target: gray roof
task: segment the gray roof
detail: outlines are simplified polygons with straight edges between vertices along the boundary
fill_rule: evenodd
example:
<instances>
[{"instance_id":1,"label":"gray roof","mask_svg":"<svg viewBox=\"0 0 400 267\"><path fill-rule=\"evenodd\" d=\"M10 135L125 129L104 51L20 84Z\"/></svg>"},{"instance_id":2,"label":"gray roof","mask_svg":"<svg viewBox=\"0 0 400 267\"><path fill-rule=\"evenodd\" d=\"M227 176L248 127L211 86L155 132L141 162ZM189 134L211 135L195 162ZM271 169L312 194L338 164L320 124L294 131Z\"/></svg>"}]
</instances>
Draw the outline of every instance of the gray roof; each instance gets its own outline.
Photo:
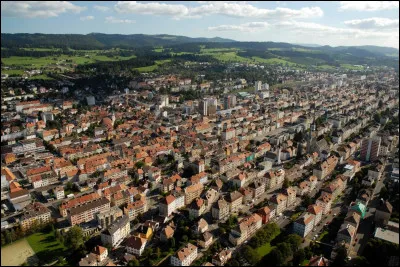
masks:
<instances>
[{"instance_id":1,"label":"gray roof","mask_svg":"<svg viewBox=\"0 0 400 267\"><path fill-rule=\"evenodd\" d=\"M129 217L127 215L123 215L123 216L115 221L114 222L103 234L109 235L113 235L117 230L123 227L127 224L129 224Z\"/></svg>"}]
</instances>

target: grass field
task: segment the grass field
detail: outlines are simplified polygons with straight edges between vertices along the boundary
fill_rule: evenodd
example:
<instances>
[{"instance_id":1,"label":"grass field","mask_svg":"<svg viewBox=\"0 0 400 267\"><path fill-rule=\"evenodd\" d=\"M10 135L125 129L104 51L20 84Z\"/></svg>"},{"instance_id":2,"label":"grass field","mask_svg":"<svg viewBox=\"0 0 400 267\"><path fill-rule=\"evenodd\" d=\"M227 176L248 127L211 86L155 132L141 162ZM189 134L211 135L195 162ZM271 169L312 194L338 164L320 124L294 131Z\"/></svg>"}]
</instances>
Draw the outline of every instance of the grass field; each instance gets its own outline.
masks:
<instances>
[{"instance_id":1,"label":"grass field","mask_svg":"<svg viewBox=\"0 0 400 267\"><path fill-rule=\"evenodd\" d=\"M158 66L171 61L170 59L165 59L167 60L156 60L155 63L157 64L153 65L152 65L144 67L134 68L135 69L139 71L140 72L151 72L157 69L158 67Z\"/></svg>"},{"instance_id":2,"label":"grass field","mask_svg":"<svg viewBox=\"0 0 400 267\"><path fill-rule=\"evenodd\" d=\"M256 250L257 252L261 258L268 254L274 247L273 246L271 247L270 243L266 243L266 244L262 246L257 248Z\"/></svg>"},{"instance_id":3,"label":"grass field","mask_svg":"<svg viewBox=\"0 0 400 267\"><path fill-rule=\"evenodd\" d=\"M32 265L39 262L38 258L35 256L35 252L29 244L26 239L23 239L1 248L1 266L18 266L26 262L30 265Z\"/></svg>"},{"instance_id":4,"label":"grass field","mask_svg":"<svg viewBox=\"0 0 400 267\"><path fill-rule=\"evenodd\" d=\"M323 64L325 65L321 65L317 66L318 69L327 70L335 70L336 68L336 67L329 65Z\"/></svg>"},{"instance_id":5,"label":"grass field","mask_svg":"<svg viewBox=\"0 0 400 267\"><path fill-rule=\"evenodd\" d=\"M50 57L41 57L37 58L27 57L20 57L14 56L7 58L2 58L2 62L7 66L13 66L11 65L18 66L28 68L39 68L47 66L47 65L56 64L57 62L62 63L82 64L86 64L93 63L97 61L119 61L131 59L137 56L121 57L123 56L112 57L108 57L105 55L92 54L88 53L89 57L81 56L69 56L65 55ZM70 60L73 62L65 62L65 60Z\"/></svg>"},{"instance_id":6,"label":"grass field","mask_svg":"<svg viewBox=\"0 0 400 267\"><path fill-rule=\"evenodd\" d=\"M341 64L340 66L343 68L351 70L363 70L364 68L363 66L359 66L348 64Z\"/></svg>"},{"instance_id":7,"label":"grass field","mask_svg":"<svg viewBox=\"0 0 400 267\"><path fill-rule=\"evenodd\" d=\"M29 244L32 248L36 255L40 260L42 262L47 262L45 263L51 262L55 260L61 256L65 256L66 249L63 244L62 244L53 236L55 235L51 232L46 233L41 232L30 235L26 238Z\"/></svg>"},{"instance_id":8,"label":"grass field","mask_svg":"<svg viewBox=\"0 0 400 267\"><path fill-rule=\"evenodd\" d=\"M47 80L54 80L54 79L50 77L45 74L39 74L41 75L36 75L29 78L27 79L32 80L40 80L38 79Z\"/></svg>"},{"instance_id":9,"label":"grass field","mask_svg":"<svg viewBox=\"0 0 400 267\"><path fill-rule=\"evenodd\" d=\"M24 70L1 70L2 75L3 74L5 74L14 75L12 74L20 75L24 74Z\"/></svg>"}]
</instances>

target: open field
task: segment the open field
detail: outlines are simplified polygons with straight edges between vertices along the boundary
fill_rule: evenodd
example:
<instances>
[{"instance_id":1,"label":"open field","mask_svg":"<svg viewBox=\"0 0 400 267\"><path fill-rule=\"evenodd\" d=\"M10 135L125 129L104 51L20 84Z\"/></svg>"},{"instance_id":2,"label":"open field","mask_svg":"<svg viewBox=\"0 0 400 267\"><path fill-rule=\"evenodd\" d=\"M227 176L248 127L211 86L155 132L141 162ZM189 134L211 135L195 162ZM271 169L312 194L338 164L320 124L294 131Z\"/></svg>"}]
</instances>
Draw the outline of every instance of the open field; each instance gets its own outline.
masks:
<instances>
[{"instance_id":1,"label":"open field","mask_svg":"<svg viewBox=\"0 0 400 267\"><path fill-rule=\"evenodd\" d=\"M167 60L156 60L155 63L157 64L153 65L144 67L134 68L135 69L139 71L140 72L149 72L153 71L158 68L158 66L171 61L170 59L165 59Z\"/></svg>"},{"instance_id":2,"label":"open field","mask_svg":"<svg viewBox=\"0 0 400 267\"><path fill-rule=\"evenodd\" d=\"M32 80L36 80L40 79L45 80L54 80L54 79L50 77L45 74L39 74L41 75L36 75L29 78L27 79Z\"/></svg>"},{"instance_id":3,"label":"open field","mask_svg":"<svg viewBox=\"0 0 400 267\"><path fill-rule=\"evenodd\" d=\"M42 232L38 232L27 237L26 239L38 258L43 262L51 262L55 260L60 256L65 256L66 249L63 244L60 243L54 236L53 232L44 233Z\"/></svg>"},{"instance_id":4,"label":"open field","mask_svg":"<svg viewBox=\"0 0 400 267\"><path fill-rule=\"evenodd\" d=\"M34 251L29 244L26 239L23 239L1 248L1 266L18 266L22 264L28 260L28 264L33 265L33 264L38 262L38 258L35 256L35 252Z\"/></svg>"},{"instance_id":5,"label":"open field","mask_svg":"<svg viewBox=\"0 0 400 267\"><path fill-rule=\"evenodd\" d=\"M347 64L342 64L340 65L343 69L344 68L351 70L362 70L365 68L362 66Z\"/></svg>"},{"instance_id":6,"label":"open field","mask_svg":"<svg viewBox=\"0 0 400 267\"><path fill-rule=\"evenodd\" d=\"M1 70L1 73L4 74L14 75L15 74L21 76L23 73L24 75L24 70Z\"/></svg>"}]
</instances>

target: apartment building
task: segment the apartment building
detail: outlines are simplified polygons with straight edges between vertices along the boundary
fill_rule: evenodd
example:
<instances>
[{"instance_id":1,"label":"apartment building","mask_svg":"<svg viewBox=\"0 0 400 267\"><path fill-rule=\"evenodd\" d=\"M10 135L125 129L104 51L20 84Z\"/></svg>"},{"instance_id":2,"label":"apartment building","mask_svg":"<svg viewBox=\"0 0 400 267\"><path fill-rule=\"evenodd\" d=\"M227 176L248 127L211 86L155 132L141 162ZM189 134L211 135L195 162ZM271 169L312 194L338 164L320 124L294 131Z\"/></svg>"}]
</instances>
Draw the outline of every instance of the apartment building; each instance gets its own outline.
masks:
<instances>
[{"instance_id":1,"label":"apartment building","mask_svg":"<svg viewBox=\"0 0 400 267\"><path fill-rule=\"evenodd\" d=\"M198 184L194 184L189 186L185 188L184 193L185 191L185 205L187 205L191 203L194 199L199 198L202 192L204 187L203 184L199 183Z\"/></svg>"},{"instance_id":2,"label":"apartment building","mask_svg":"<svg viewBox=\"0 0 400 267\"><path fill-rule=\"evenodd\" d=\"M289 188L284 189L283 193L287 196L287 207L291 207L296 201L296 191L293 187L289 187Z\"/></svg>"},{"instance_id":3,"label":"apartment building","mask_svg":"<svg viewBox=\"0 0 400 267\"><path fill-rule=\"evenodd\" d=\"M331 205L333 200L332 194L324 192L322 192L320 196L316 201L316 205L320 206L322 209L323 215L328 214L331 209Z\"/></svg>"},{"instance_id":4,"label":"apartment building","mask_svg":"<svg viewBox=\"0 0 400 267\"><path fill-rule=\"evenodd\" d=\"M38 202L34 202L34 203L27 205L25 211L22 215L20 219L20 224L23 231L29 230L34 224L43 224L47 223L51 221L51 211L46 207L42 204Z\"/></svg>"},{"instance_id":5,"label":"apartment building","mask_svg":"<svg viewBox=\"0 0 400 267\"><path fill-rule=\"evenodd\" d=\"M145 197L141 197L140 199L128 204L125 208L124 206L124 214L128 216L129 218L129 220L133 220L140 214L142 214L146 212L148 208L147 206L147 202Z\"/></svg>"},{"instance_id":6,"label":"apartment building","mask_svg":"<svg viewBox=\"0 0 400 267\"><path fill-rule=\"evenodd\" d=\"M311 231L313 228L315 224L315 215L310 213L306 213L295 221L293 225L293 232L303 237L307 236Z\"/></svg>"},{"instance_id":7,"label":"apartment building","mask_svg":"<svg viewBox=\"0 0 400 267\"><path fill-rule=\"evenodd\" d=\"M79 224L83 222L88 222L95 219L97 213L105 212L109 210L110 208L110 202L106 197L102 197L91 201L74 207L70 209L68 219L71 225L73 226L77 224Z\"/></svg>"},{"instance_id":8,"label":"apartment building","mask_svg":"<svg viewBox=\"0 0 400 267\"><path fill-rule=\"evenodd\" d=\"M243 195L239 192L238 191L234 191L234 192L229 193L227 200L228 200L230 211L232 213L238 213L240 209L242 206Z\"/></svg>"},{"instance_id":9,"label":"apartment building","mask_svg":"<svg viewBox=\"0 0 400 267\"><path fill-rule=\"evenodd\" d=\"M100 198L100 195L96 192L93 193L84 195L83 195L79 197L69 200L64 201L59 207L60 215L63 217L67 217L68 215L68 211L72 208L90 201Z\"/></svg>"},{"instance_id":10,"label":"apartment building","mask_svg":"<svg viewBox=\"0 0 400 267\"><path fill-rule=\"evenodd\" d=\"M360 158L365 161L374 161L378 159L380 149L381 141L381 137L377 136L368 139L364 139L361 144Z\"/></svg>"},{"instance_id":11,"label":"apartment building","mask_svg":"<svg viewBox=\"0 0 400 267\"><path fill-rule=\"evenodd\" d=\"M229 212L229 204L223 199L219 199L212 207L212 217L216 220L223 220L229 217L230 213Z\"/></svg>"},{"instance_id":12,"label":"apartment building","mask_svg":"<svg viewBox=\"0 0 400 267\"><path fill-rule=\"evenodd\" d=\"M321 221L322 217L323 209L319 206L315 204L308 206L307 212L314 215L315 217L314 224L316 225Z\"/></svg>"},{"instance_id":13,"label":"apartment building","mask_svg":"<svg viewBox=\"0 0 400 267\"><path fill-rule=\"evenodd\" d=\"M123 215L123 216L119 218L111 224L112 225L107 228L107 230L101 233L101 238L102 244L107 245L111 245L109 246L115 247L120 244L123 240L125 238L130 234L130 226L129 217L125 215Z\"/></svg>"},{"instance_id":14,"label":"apartment building","mask_svg":"<svg viewBox=\"0 0 400 267\"><path fill-rule=\"evenodd\" d=\"M328 175L330 175L335 168L338 163L339 159L335 156L331 156L328 158L317 167L313 170L313 175L317 177L320 181L321 180L325 179Z\"/></svg>"},{"instance_id":15,"label":"apartment building","mask_svg":"<svg viewBox=\"0 0 400 267\"><path fill-rule=\"evenodd\" d=\"M98 223L101 227L103 229L104 229L110 226L114 221L123 216L123 213L121 209L117 206L113 206L107 211L99 213L96 215Z\"/></svg>"},{"instance_id":16,"label":"apartment building","mask_svg":"<svg viewBox=\"0 0 400 267\"><path fill-rule=\"evenodd\" d=\"M175 255L171 256L170 260L170 264L173 266L190 266L193 261L197 258L198 248L190 243L188 243L185 247L181 248Z\"/></svg>"},{"instance_id":17,"label":"apartment building","mask_svg":"<svg viewBox=\"0 0 400 267\"><path fill-rule=\"evenodd\" d=\"M275 207L276 213L278 215L284 211L286 210L287 204L287 196L283 194L279 193L277 194L270 199L272 200L270 200L273 206Z\"/></svg>"},{"instance_id":18,"label":"apartment building","mask_svg":"<svg viewBox=\"0 0 400 267\"><path fill-rule=\"evenodd\" d=\"M237 246L241 244L246 240L252 236L256 231L262 227L262 217L255 213L243 219L236 228L232 229L229 235L229 240L233 245Z\"/></svg>"}]
</instances>

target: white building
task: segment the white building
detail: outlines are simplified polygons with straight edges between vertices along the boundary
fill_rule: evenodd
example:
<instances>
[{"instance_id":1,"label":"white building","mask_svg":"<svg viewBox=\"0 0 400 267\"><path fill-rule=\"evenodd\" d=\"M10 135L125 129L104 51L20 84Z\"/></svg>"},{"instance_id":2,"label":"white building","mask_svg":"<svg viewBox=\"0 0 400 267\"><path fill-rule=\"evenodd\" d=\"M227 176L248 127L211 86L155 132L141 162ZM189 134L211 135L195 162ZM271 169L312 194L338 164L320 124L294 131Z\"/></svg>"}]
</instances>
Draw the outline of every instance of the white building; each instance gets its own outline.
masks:
<instances>
[{"instance_id":1,"label":"white building","mask_svg":"<svg viewBox=\"0 0 400 267\"><path fill-rule=\"evenodd\" d=\"M101 233L101 240L104 245L111 245L112 247L116 247L122 242L124 238L130 234L130 225L129 218L127 215L123 215L123 216L114 222L105 232Z\"/></svg>"},{"instance_id":2,"label":"white building","mask_svg":"<svg viewBox=\"0 0 400 267\"><path fill-rule=\"evenodd\" d=\"M173 256L171 256L171 258L170 262L172 266L190 266L192 262L196 259L198 250L198 248L190 243L189 242L186 246L181 249Z\"/></svg>"},{"instance_id":3,"label":"white building","mask_svg":"<svg viewBox=\"0 0 400 267\"><path fill-rule=\"evenodd\" d=\"M307 236L313 228L314 226L315 219L315 215L314 215L310 213L306 213L306 214L295 221L293 225L293 232L303 237Z\"/></svg>"}]
</instances>

